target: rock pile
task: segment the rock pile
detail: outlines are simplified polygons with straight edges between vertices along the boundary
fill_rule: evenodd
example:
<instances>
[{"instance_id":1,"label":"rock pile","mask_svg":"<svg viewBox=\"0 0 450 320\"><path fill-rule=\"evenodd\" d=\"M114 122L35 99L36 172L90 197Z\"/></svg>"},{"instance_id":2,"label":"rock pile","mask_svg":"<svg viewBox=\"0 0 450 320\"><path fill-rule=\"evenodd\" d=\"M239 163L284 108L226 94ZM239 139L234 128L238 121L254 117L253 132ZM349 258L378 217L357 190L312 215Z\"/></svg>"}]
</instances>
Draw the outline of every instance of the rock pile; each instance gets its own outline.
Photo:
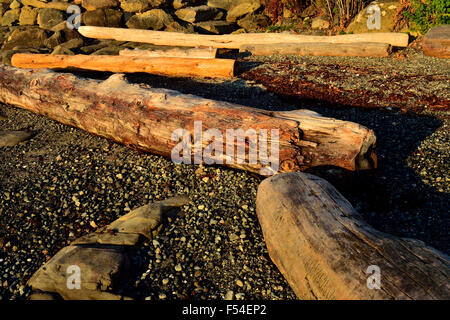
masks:
<instances>
[{"instance_id":1,"label":"rock pile","mask_svg":"<svg viewBox=\"0 0 450 320\"><path fill-rule=\"evenodd\" d=\"M236 32L254 32L264 30L270 25L269 19L264 13L264 8L259 0L42 0L0 0L0 33L1 51L0 62L4 64L10 64L10 59L13 54L19 52L35 52L59 54L118 54L117 43L101 41L94 43L92 39L83 39L69 23L75 24L73 5L77 6L81 14L80 19L81 25L159 30L185 33L224 34Z\"/></svg>"}]
</instances>

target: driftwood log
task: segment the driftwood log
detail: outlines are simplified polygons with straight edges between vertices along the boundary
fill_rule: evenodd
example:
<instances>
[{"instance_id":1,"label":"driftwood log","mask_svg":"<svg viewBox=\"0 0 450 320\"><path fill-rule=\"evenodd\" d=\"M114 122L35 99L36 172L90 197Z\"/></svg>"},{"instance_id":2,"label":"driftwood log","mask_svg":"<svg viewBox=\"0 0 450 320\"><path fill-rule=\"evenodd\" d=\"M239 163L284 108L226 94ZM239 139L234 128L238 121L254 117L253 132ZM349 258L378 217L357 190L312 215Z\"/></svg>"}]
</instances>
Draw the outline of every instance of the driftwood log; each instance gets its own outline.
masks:
<instances>
[{"instance_id":1,"label":"driftwood log","mask_svg":"<svg viewBox=\"0 0 450 320\"><path fill-rule=\"evenodd\" d=\"M296 55L305 56L309 55L314 56L342 56L379 57L388 57L391 51L391 47L388 43L364 42L357 43L287 43L266 44L244 45L240 47L240 52L249 52L253 55L262 56L277 54L286 55Z\"/></svg>"},{"instance_id":2,"label":"driftwood log","mask_svg":"<svg viewBox=\"0 0 450 320\"><path fill-rule=\"evenodd\" d=\"M276 175L263 181L258 188L256 204L256 209L270 257L278 267L300 299L450 299L450 280L449 257L424 244L420 241L396 237L378 231L366 224L348 201L327 181L309 174L299 172ZM374 277L379 270L379 283Z\"/></svg>"},{"instance_id":3,"label":"driftwood log","mask_svg":"<svg viewBox=\"0 0 450 320\"><path fill-rule=\"evenodd\" d=\"M2 65L0 69L0 101L27 109L65 124L77 127L97 135L108 138L135 148L170 157L173 149L181 141L172 138L176 129L184 128L192 136L195 132L195 121L202 121L202 131L215 128L225 137L228 129L256 130L248 134L248 140L233 139L225 142L234 148L250 149L250 142L260 138L261 129L268 129L268 151L276 141L272 141L271 129L277 129L279 133L279 171L298 171L314 166L328 165L337 166L351 170L372 168L376 166L376 158L374 153L375 137L373 131L355 123L322 117L312 112L270 112L183 94L172 90L148 88L126 82L120 74L114 75L105 81L87 79L64 73L58 73L43 69L21 69ZM234 157L218 156L227 166L259 173L265 165L260 161L255 164L250 163L247 156L238 158L235 151ZM201 138L196 147L204 151L212 143ZM228 151L228 147L224 147L222 152ZM197 150L194 146L191 156Z\"/></svg>"},{"instance_id":4,"label":"driftwood log","mask_svg":"<svg viewBox=\"0 0 450 320\"><path fill-rule=\"evenodd\" d=\"M149 43L157 45L178 46L205 47L239 49L242 45L288 43L315 43L319 42L326 43L343 43L370 42L387 43L393 46L400 47L407 47L409 39L408 34L398 33L369 33L329 36L317 36L277 33L252 33L217 35L209 35L189 34L172 32L121 28L113 28L90 26L81 26L78 30L80 34L88 38L107 39L112 39L120 41L129 41L145 43Z\"/></svg>"},{"instance_id":5,"label":"driftwood log","mask_svg":"<svg viewBox=\"0 0 450 320\"><path fill-rule=\"evenodd\" d=\"M171 48L173 49L161 50L156 50L126 49L120 50L119 55L121 56L144 57L164 57L187 58L195 58L212 59L216 58L217 54L217 48Z\"/></svg>"},{"instance_id":6,"label":"driftwood log","mask_svg":"<svg viewBox=\"0 0 450 320\"><path fill-rule=\"evenodd\" d=\"M441 25L430 29L425 36L423 40L423 45L422 47L425 54L431 56L443 58L450 58L450 25Z\"/></svg>"},{"instance_id":7,"label":"driftwood log","mask_svg":"<svg viewBox=\"0 0 450 320\"><path fill-rule=\"evenodd\" d=\"M11 64L16 67L29 68L71 69L80 70L108 71L118 73L131 73L142 72L159 75L183 77L197 77L226 78L234 76L234 71L235 61L231 59L197 59L193 58L157 57L117 56L100 55L96 56L90 55L65 55L37 54L20 53L12 55Z\"/></svg>"}]
</instances>

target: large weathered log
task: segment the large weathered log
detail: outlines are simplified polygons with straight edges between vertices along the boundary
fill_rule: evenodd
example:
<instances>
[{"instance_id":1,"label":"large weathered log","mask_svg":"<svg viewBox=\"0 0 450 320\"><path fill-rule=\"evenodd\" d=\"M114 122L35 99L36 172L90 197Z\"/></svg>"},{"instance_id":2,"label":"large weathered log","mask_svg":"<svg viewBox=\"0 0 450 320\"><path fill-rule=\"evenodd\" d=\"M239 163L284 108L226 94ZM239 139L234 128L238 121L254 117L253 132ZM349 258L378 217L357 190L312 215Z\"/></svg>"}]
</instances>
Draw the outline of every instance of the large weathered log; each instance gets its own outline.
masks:
<instances>
[{"instance_id":1,"label":"large weathered log","mask_svg":"<svg viewBox=\"0 0 450 320\"><path fill-rule=\"evenodd\" d=\"M430 29L425 36L423 40L423 50L426 55L443 58L450 58L450 25L441 25Z\"/></svg>"},{"instance_id":2,"label":"large weathered log","mask_svg":"<svg viewBox=\"0 0 450 320\"><path fill-rule=\"evenodd\" d=\"M126 49L120 50L119 55L121 56L146 57L166 57L189 58L195 58L212 59L216 58L217 54L217 48L172 48L174 49L160 50L149 50L133 49L135 50Z\"/></svg>"},{"instance_id":3,"label":"large weathered log","mask_svg":"<svg viewBox=\"0 0 450 320\"><path fill-rule=\"evenodd\" d=\"M220 48L238 49L243 45L263 44L286 43L315 43L319 42L326 43L343 43L370 42L387 43L393 46L404 47L408 46L409 37L407 34L399 33L369 33L329 36L316 36L280 33L251 33L216 35L209 35L189 34L172 32L121 28L112 28L89 26L82 26L77 30L85 37L101 39L112 39L120 41L129 41L147 43L158 45L179 46L186 46L199 47L197 46Z\"/></svg>"},{"instance_id":4,"label":"large weathered log","mask_svg":"<svg viewBox=\"0 0 450 320\"><path fill-rule=\"evenodd\" d=\"M391 51L391 46L386 43L375 43L360 42L358 43L286 43L266 44L244 45L240 47L240 52L249 52L253 55L262 56L277 54L286 55L296 55L305 56L309 55L314 56L342 56L379 57L387 57Z\"/></svg>"},{"instance_id":5,"label":"large weathered log","mask_svg":"<svg viewBox=\"0 0 450 320\"><path fill-rule=\"evenodd\" d=\"M227 130L240 129L247 131L248 139L223 139L215 138L215 144L222 146L224 155L214 153L206 154L205 148L212 144L206 138L198 139L193 149L189 149L189 160L195 155L222 161L227 166L259 173L262 167L269 167L262 160L250 164L249 155L256 145L254 141L258 142L258 155L261 159L262 145L265 133L259 130L267 129L267 149L270 150L279 141L278 155L279 171L295 171L314 166L329 165L338 166L351 170L373 168L376 164L373 148L376 140L373 131L355 123L322 117L312 112L270 112L183 94L172 90L147 88L126 82L121 75L114 75L105 81L84 79L71 74L58 73L43 69L21 69L2 65L0 69L0 101L27 109L61 122L142 150L171 157L173 148L180 145L178 137L172 138L182 127L186 138L197 137L199 121L202 121L200 131L215 129L225 138ZM242 148L246 151L244 156L239 156L239 152L235 152L235 148ZM275 139L271 129L278 130L279 139ZM232 156L227 155L228 151L236 153ZM271 156L276 156L276 152L269 152ZM225 144L231 144L231 149Z\"/></svg>"},{"instance_id":6,"label":"large weathered log","mask_svg":"<svg viewBox=\"0 0 450 320\"><path fill-rule=\"evenodd\" d=\"M300 299L450 299L450 280L449 257L425 245L420 241L396 237L378 231L366 224L348 201L327 181L312 175L298 172L276 175L263 181L258 188L256 204L256 209L270 257L278 267Z\"/></svg>"},{"instance_id":7,"label":"large weathered log","mask_svg":"<svg viewBox=\"0 0 450 320\"><path fill-rule=\"evenodd\" d=\"M96 56L90 55L67 55L35 54L19 53L13 55L11 61L13 66L25 68L77 69L84 70L106 71L119 73L124 72L129 73L142 72L159 75L183 77L204 77L218 78L233 77L235 61L230 59L206 59L184 58L178 58L170 57L168 58L158 57L113 56L101 55Z\"/></svg>"}]
</instances>

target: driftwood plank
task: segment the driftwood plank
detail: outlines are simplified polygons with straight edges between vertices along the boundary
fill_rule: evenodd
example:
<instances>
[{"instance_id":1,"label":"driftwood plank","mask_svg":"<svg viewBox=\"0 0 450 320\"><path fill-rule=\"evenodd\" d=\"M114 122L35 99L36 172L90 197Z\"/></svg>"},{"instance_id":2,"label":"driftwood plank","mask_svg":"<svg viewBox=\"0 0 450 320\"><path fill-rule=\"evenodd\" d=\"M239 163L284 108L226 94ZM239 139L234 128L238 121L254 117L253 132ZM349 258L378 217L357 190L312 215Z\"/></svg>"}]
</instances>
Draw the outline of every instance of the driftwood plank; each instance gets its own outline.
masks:
<instances>
[{"instance_id":1,"label":"driftwood plank","mask_svg":"<svg viewBox=\"0 0 450 320\"><path fill-rule=\"evenodd\" d=\"M266 44L244 45L240 47L240 52L249 52L253 55L259 56L263 56L275 54L285 55L316 56L342 56L379 57L388 57L391 51L391 46L386 43L360 42L358 43L286 43Z\"/></svg>"},{"instance_id":2,"label":"driftwood plank","mask_svg":"<svg viewBox=\"0 0 450 320\"><path fill-rule=\"evenodd\" d=\"M234 76L234 71L235 61L230 59L207 59L162 57L113 56L103 55L96 56L90 55L67 55L35 54L19 53L13 55L11 61L12 65L16 67L29 68L73 69L85 70L106 71L118 73L131 73L142 72L159 75L183 77L199 77L226 78Z\"/></svg>"},{"instance_id":3,"label":"driftwood plank","mask_svg":"<svg viewBox=\"0 0 450 320\"><path fill-rule=\"evenodd\" d=\"M404 47L408 46L409 37L407 34L399 33L369 33L329 36L316 36L280 33L245 33L241 34L209 35L189 34L172 32L121 28L112 28L89 26L82 26L77 30L85 37L101 39L114 39L120 41L129 41L147 43L158 45L179 46L204 47L238 49L243 45L285 43L308 43L312 42L335 43L374 42L383 43L387 43L393 46Z\"/></svg>"},{"instance_id":4,"label":"driftwood plank","mask_svg":"<svg viewBox=\"0 0 450 320\"><path fill-rule=\"evenodd\" d=\"M174 49L160 50L146 50L136 49L132 50L128 49L120 50L119 55L121 56L144 57L164 57L187 58L195 58L212 59L216 58L217 54L217 48L172 48Z\"/></svg>"},{"instance_id":5,"label":"driftwood plank","mask_svg":"<svg viewBox=\"0 0 450 320\"><path fill-rule=\"evenodd\" d=\"M2 65L0 69L0 101L27 109L55 120L119 142L135 148L170 157L173 149L180 142L172 139L173 132L183 127L191 136L195 134L194 121L202 121L202 130L217 129L225 138L227 129L255 130L248 134L248 140L235 139L223 142L224 155L218 155L215 160L220 160L227 166L259 173L264 166L260 160L255 164L248 161L248 151L243 158L235 155L230 158L224 152L229 150L226 144L231 144L233 148L242 148L249 151L249 141L254 138L260 141L261 129L268 129L268 144L269 152L273 142L270 129L279 130L279 172L303 170L313 166L330 165L342 167L349 170L368 169L376 166L374 150L375 138L373 131L355 123L323 117L311 112L270 112L183 94L172 90L148 88L127 83L121 75L114 75L105 81L87 79L66 73L58 73L43 69L21 69ZM203 151L211 143L203 138L201 147ZM191 152L193 159L195 149Z\"/></svg>"},{"instance_id":6,"label":"driftwood plank","mask_svg":"<svg viewBox=\"0 0 450 320\"><path fill-rule=\"evenodd\" d=\"M329 182L310 174L298 172L276 175L263 181L258 188L256 206L258 216L270 256L300 299L450 299L450 280L449 257L424 244L420 241L396 237L375 230L365 222L346 199ZM376 269L366 270L371 266L379 267L380 274L380 282L366 283Z\"/></svg>"}]
</instances>

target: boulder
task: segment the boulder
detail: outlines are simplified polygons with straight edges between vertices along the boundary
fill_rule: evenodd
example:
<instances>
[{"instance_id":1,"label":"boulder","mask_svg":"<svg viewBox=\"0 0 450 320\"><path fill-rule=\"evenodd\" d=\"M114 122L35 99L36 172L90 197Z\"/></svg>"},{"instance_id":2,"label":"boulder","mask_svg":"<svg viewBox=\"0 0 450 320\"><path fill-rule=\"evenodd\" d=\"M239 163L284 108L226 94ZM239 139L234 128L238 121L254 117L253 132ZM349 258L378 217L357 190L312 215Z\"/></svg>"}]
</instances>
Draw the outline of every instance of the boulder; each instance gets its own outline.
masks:
<instances>
[{"instance_id":1,"label":"boulder","mask_svg":"<svg viewBox=\"0 0 450 320\"><path fill-rule=\"evenodd\" d=\"M74 52L69 49L61 47L62 46L56 46L52 52L51 54L56 55L74 55Z\"/></svg>"},{"instance_id":2,"label":"boulder","mask_svg":"<svg viewBox=\"0 0 450 320\"><path fill-rule=\"evenodd\" d=\"M12 55L16 53L16 51L12 50L2 50L4 49L0 50L0 63L4 65L12 65L11 62ZM3 120L5 120L4 118Z\"/></svg>"},{"instance_id":3,"label":"boulder","mask_svg":"<svg viewBox=\"0 0 450 320\"><path fill-rule=\"evenodd\" d=\"M63 13L60 11L56 9L47 8L43 8L38 10L37 22L40 27L40 28L49 30L53 27L60 23L64 21Z\"/></svg>"},{"instance_id":4,"label":"boulder","mask_svg":"<svg viewBox=\"0 0 450 320\"><path fill-rule=\"evenodd\" d=\"M222 9L227 11L239 5L246 3L252 3L256 4L261 5L261 1L259 0L208 0L207 5L211 7Z\"/></svg>"},{"instance_id":5,"label":"boulder","mask_svg":"<svg viewBox=\"0 0 450 320\"><path fill-rule=\"evenodd\" d=\"M123 14L121 11L112 9L98 9L91 11L87 11L82 14L81 17L82 24L89 26L114 27L121 27L122 16Z\"/></svg>"},{"instance_id":6,"label":"boulder","mask_svg":"<svg viewBox=\"0 0 450 320\"><path fill-rule=\"evenodd\" d=\"M125 251L120 247L112 247L102 248L73 246L69 246L62 249L33 275L28 282L32 289L50 293L56 293L67 300L94 299L120 299L121 297L110 292L118 287L128 271L129 265L128 257ZM80 288L69 286L76 285L76 282L72 282L70 277L74 275L79 270Z\"/></svg>"},{"instance_id":7,"label":"boulder","mask_svg":"<svg viewBox=\"0 0 450 320\"><path fill-rule=\"evenodd\" d=\"M172 0L148 0L150 4L150 8L164 8L169 7L172 2Z\"/></svg>"},{"instance_id":8,"label":"boulder","mask_svg":"<svg viewBox=\"0 0 450 320\"><path fill-rule=\"evenodd\" d=\"M61 31L65 29L67 29L67 22L65 21L63 21L51 28L51 31L57 32L55 31Z\"/></svg>"},{"instance_id":9,"label":"boulder","mask_svg":"<svg viewBox=\"0 0 450 320\"><path fill-rule=\"evenodd\" d=\"M54 48L56 49L59 47L63 49L73 49L81 47L84 43L82 39L80 38L75 38L68 41L64 42L60 44L56 47Z\"/></svg>"},{"instance_id":10,"label":"boulder","mask_svg":"<svg viewBox=\"0 0 450 320\"><path fill-rule=\"evenodd\" d=\"M31 6L24 6L21 10L19 18L19 25L35 25L36 23L38 13L38 9L30 7Z\"/></svg>"},{"instance_id":11,"label":"boulder","mask_svg":"<svg viewBox=\"0 0 450 320\"><path fill-rule=\"evenodd\" d=\"M311 17L315 15L317 11L315 6L314 5L310 5L300 13L300 17L302 18Z\"/></svg>"},{"instance_id":12,"label":"boulder","mask_svg":"<svg viewBox=\"0 0 450 320\"><path fill-rule=\"evenodd\" d=\"M311 26L312 29L317 29L321 30L328 29L330 26L330 22L324 17L317 17L312 19Z\"/></svg>"},{"instance_id":13,"label":"boulder","mask_svg":"<svg viewBox=\"0 0 450 320\"><path fill-rule=\"evenodd\" d=\"M178 10L179 9L192 6L196 6L200 5L203 1L204 0L173 0L172 5L173 8Z\"/></svg>"},{"instance_id":14,"label":"boulder","mask_svg":"<svg viewBox=\"0 0 450 320\"><path fill-rule=\"evenodd\" d=\"M73 39L83 39L81 35L76 30L72 29L65 28L61 30L64 36L64 38L65 42L69 41Z\"/></svg>"},{"instance_id":15,"label":"boulder","mask_svg":"<svg viewBox=\"0 0 450 320\"><path fill-rule=\"evenodd\" d=\"M236 24L232 22L224 21L217 21L213 20L215 21L207 21L196 23L194 26L198 28L200 32L204 33L221 34L228 34L236 30L237 28Z\"/></svg>"},{"instance_id":16,"label":"boulder","mask_svg":"<svg viewBox=\"0 0 450 320\"><path fill-rule=\"evenodd\" d=\"M151 8L150 3L150 1L146 0L120 0L120 5L123 10L127 12L143 12L148 10Z\"/></svg>"},{"instance_id":17,"label":"boulder","mask_svg":"<svg viewBox=\"0 0 450 320\"><path fill-rule=\"evenodd\" d=\"M89 11L92 11L98 9L102 9L111 8L119 6L119 1L117 0L82 0L82 7Z\"/></svg>"},{"instance_id":18,"label":"boulder","mask_svg":"<svg viewBox=\"0 0 450 320\"><path fill-rule=\"evenodd\" d=\"M0 21L1 23L1 18L6 11L9 10L9 6L8 5L4 3L0 3Z\"/></svg>"},{"instance_id":19,"label":"boulder","mask_svg":"<svg viewBox=\"0 0 450 320\"><path fill-rule=\"evenodd\" d=\"M172 32L187 33L195 33L194 27L193 25L188 23L184 25L183 25L176 21L175 21L168 25L167 25L164 31Z\"/></svg>"},{"instance_id":20,"label":"boulder","mask_svg":"<svg viewBox=\"0 0 450 320\"><path fill-rule=\"evenodd\" d=\"M91 45L81 47L80 50L82 52L85 54L90 54L100 49L110 46L113 40L101 40L99 43Z\"/></svg>"},{"instance_id":21,"label":"boulder","mask_svg":"<svg viewBox=\"0 0 450 320\"><path fill-rule=\"evenodd\" d=\"M3 15L1 22L1 25L4 26L11 26L20 19L20 9L10 9L12 10L7 10Z\"/></svg>"},{"instance_id":22,"label":"boulder","mask_svg":"<svg viewBox=\"0 0 450 320\"><path fill-rule=\"evenodd\" d=\"M47 35L45 31L41 29L35 28L30 28L25 30L21 30L17 29L13 31L2 47L2 50L7 50L15 48L36 48L45 47L45 40L47 39Z\"/></svg>"},{"instance_id":23,"label":"boulder","mask_svg":"<svg viewBox=\"0 0 450 320\"><path fill-rule=\"evenodd\" d=\"M229 11L233 5L237 4L237 1L235 0L208 0L207 5L211 7L217 8ZM244 0L240 2L242 3L246 1Z\"/></svg>"},{"instance_id":24,"label":"boulder","mask_svg":"<svg viewBox=\"0 0 450 320\"><path fill-rule=\"evenodd\" d=\"M36 0L21 0L22 4L25 5L37 8L43 8L54 9L62 11L66 11L67 9L71 4L66 2L57 1L53 1L49 2Z\"/></svg>"},{"instance_id":25,"label":"boulder","mask_svg":"<svg viewBox=\"0 0 450 320\"><path fill-rule=\"evenodd\" d=\"M227 15L226 19L227 21L231 21L233 22L245 16L246 15L254 12L260 8L261 4L259 0L254 0L256 1L251 1L243 2L233 6L228 12Z\"/></svg>"},{"instance_id":26,"label":"boulder","mask_svg":"<svg viewBox=\"0 0 450 320\"><path fill-rule=\"evenodd\" d=\"M270 20L266 15L262 14L254 14L254 13L248 15L241 19L237 21L237 24L242 28L249 32L254 32L260 30L258 29L263 29L267 28L270 24Z\"/></svg>"},{"instance_id":27,"label":"boulder","mask_svg":"<svg viewBox=\"0 0 450 320\"><path fill-rule=\"evenodd\" d=\"M12 9L16 9L21 7L22 5L19 1L15 0L10 4L9 8L10 7Z\"/></svg>"},{"instance_id":28,"label":"boulder","mask_svg":"<svg viewBox=\"0 0 450 320\"><path fill-rule=\"evenodd\" d=\"M204 5L201 6L184 8L183 8L176 11L175 14L180 20L186 21L191 23L212 20L218 20L223 16L223 12L216 8L214 8Z\"/></svg>"},{"instance_id":29,"label":"boulder","mask_svg":"<svg viewBox=\"0 0 450 320\"><path fill-rule=\"evenodd\" d=\"M345 31L348 33L356 33L379 32L390 32L394 31L395 24L394 19L397 9L399 9L401 5L401 1L394 1L381 0L377 1L373 1L366 7L361 11L358 14L352 21L346 29ZM379 8L380 16L380 22L378 26L375 22L376 10L370 8Z\"/></svg>"},{"instance_id":30,"label":"boulder","mask_svg":"<svg viewBox=\"0 0 450 320\"><path fill-rule=\"evenodd\" d=\"M0 28L0 46L11 34L12 30L9 28Z\"/></svg>"},{"instance_id":31,"label":"boulder","mask_svg":"<svg viewBox=\"0 0 450 320\"><path fill-rule=\"evenodd\" d=\"M52 49L64 42L64 38L62 32L60 31L55 31L54 34L44 41L44 45L48 48L50 48Z\"/></svg>"},{"instance_id":32,"label":"boulder","mask_svg":"<svg viewBox=\"0 0 450 320\"><path fill-rule=\"evenodd\" d=\"M170 15L161 9L153 9L143 13L139 13L133 16L126 22L126 27L134 29L145 29L160 30L174 22L174 20L171 15Z\"/></svg>"}]
</instances>

